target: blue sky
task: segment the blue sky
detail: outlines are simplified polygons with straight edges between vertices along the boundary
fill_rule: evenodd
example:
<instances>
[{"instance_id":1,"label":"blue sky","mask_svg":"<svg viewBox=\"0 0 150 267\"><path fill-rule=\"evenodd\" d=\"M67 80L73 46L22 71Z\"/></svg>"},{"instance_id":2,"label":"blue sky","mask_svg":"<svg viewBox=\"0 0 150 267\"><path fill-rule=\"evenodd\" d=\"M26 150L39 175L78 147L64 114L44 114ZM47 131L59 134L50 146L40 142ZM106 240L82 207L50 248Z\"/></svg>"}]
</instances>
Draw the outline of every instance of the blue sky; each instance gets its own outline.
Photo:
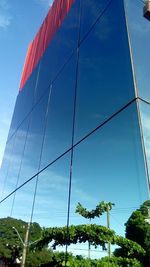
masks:
<instances>
[{"instance_id":1,"label":"blue sky","mask_svg":"<svg viewBox=\"0 0 150 267\"><path fill-rule=\"evenodd\" d=\"M51 4L52 4L53 0L26 0L22 1L18 0L0 0L0 115L1 113L0 120L0 166L2 159L4 150L9 128L14 108L16 98L18 93L20 80L26 54L29 42L33 39L41 24L48 11Z\"/></svg>"}]
</instances>

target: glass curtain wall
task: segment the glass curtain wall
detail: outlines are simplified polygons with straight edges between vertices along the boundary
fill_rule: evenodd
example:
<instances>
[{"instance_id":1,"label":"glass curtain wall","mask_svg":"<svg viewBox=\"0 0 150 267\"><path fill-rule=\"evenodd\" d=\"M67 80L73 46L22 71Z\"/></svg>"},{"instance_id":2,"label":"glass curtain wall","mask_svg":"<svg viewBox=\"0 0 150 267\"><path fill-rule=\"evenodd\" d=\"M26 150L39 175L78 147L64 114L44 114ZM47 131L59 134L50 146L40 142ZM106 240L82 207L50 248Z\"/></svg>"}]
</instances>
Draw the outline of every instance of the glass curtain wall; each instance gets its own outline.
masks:
<instances>
[{"instance_id":1,"label":"glass curtain wall","mask_svg":"<svg viewBox=\"0 0 150 267\"><path fill-rule=\"evenodd\" d=\"M136 88L137 98L139 109L139 117L141 125L141 130L143 137L143 145L147 170L148 179L147 183L148 183L149 191L150 193L150 182L149 175L150 171L149 148L149 140L150 132L148 120L149 120L150 98L150 92L149 87L150 81L149 60L148 53L149 55L150 39L150 21L144 17L143 10L146 2L138 0L138 1L135 0L131 1L125 0L125 5L126 15L128 26L128 32L130 40L131 50L133 61L133 65L134 75L136 83ZM132 15L134 10L134 16Z\"/></svg>"},{"instance_id":2,"label":"glass curtain wall","mask_svg":"<svg viewBox=\"0 0 150 267\"><path fill-rule=\"evenodd\" d=\"M124 236L124 224L132 212L148 199L148 190L147 167L150 161L149 149L150 135L148 120L150 109L149 110L148 81L145 76L148 70L148 60L143 62L142 50L138 60L139 47L134 48L136 43L140 44L136 38L150 38L148 33L135 33L134 26L139 19L139 9L144 4L139 1L107 0L100 1L96 0L76 0L34 71L18 96L6 147L1 172L1 191L0 214L1 218L9 216L28 222L37 222L42 227L57 227L90 223L75 212L78 201L88 209L94 209L97 204L102 201L115 203L111 213L111 227L116 233ZM68 250L75 254L88 255L88 244L69 245ZM100 246L97 250L92 247L91 257L95 258L107 255ZM106 213L100 218L91 222L106 226ZM134 5L135 22L131 23L131 12ZM141 19L146 26L150 23L142 17ZM141 135L142 129L145 133L143 141ZM139 91L139 99L136 93L137 86ZM135 67L133 73L132 56ZM140 97L140 114L138 103ZM135 87L135 72L137 83ZM139 65L146 69L140 69ZM132 50L131 55L130 42Z\"/></svg>"}]
</instances>

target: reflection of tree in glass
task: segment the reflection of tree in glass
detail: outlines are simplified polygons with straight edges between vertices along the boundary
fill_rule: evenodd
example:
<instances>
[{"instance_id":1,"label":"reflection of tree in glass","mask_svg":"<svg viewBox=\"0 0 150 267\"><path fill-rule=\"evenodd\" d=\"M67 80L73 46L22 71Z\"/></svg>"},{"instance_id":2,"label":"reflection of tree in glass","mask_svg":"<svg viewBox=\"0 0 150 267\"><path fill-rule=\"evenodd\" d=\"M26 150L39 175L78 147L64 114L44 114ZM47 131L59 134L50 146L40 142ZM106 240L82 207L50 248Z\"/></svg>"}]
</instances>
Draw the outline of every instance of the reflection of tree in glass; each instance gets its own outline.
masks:
<instances>
[{"instance_id":1,"label":"reflection of tree in glass","mask_svg":"<svg viewBox=\"0 0 150 267\"><path fill-rule=\"evenodd\" d=\"M116 235L114 231L106 227L100 225L92 224L83 224L81 225L73 225L61 227L55 227L47 228L43 229L41 240L36 245L37 249L42 248L47 245L51 242L53 242L52 247L54 249L59 246L60 246L90 242L89 243L96 248L99 246L105 247L105 244L115 244L119 246L124 252L123 257L115 257L113 254L110 259L110 255L102 260L95 260L95 264L101 264L99 265L93 265L94 261L90 259L83 259L83 265L77 257L71 256L70 260L68 253L65 258L65 264L69 264L71 265L59 265L62 266L103 266L111 266L120 267L125 266L141 267L141 260L145 256L145 251L140 245L133 241L128 239L121 236ZM97 205L95 210L89 211L83 207L79 202L75 211L81 214L86 218L92 219L101 215L106 211L109 213L110 209L112 209L113 203L107 202L102 201ZM72 259L75 265L72 264ZM104 265L102 264L104 260Z\"/></svg>"},{"instance_id":2,"label":"reflection of tree in glass","mask_svg":"<svg viewBox=\"0 0 150 267\"><path fill-rule=\"evenodd\" d=\"M17 234L14 228L17 229L22 240L24 240L26 232L27 226L28 225L26 222L9 217L5 218L1 218L0 221L0 258L5 258L5 261L12 266L16 260L21 258L23 247L21 240L19 239ZM30 242L34 242L36 239L40 238L41 232L41 228L38 223L32 223L30 229Z\"/></svg>"},{"instance_id":3,"label":"reflection of tree in glass","mask_svg":"<svg viewBox=\"0 0 150 267\"><path fill-rule=\"evenodd\" d=\"M76 208L76 213L78 213L85 218L89 219L91 223L91 219L94 219L95 217L99 217L104 214L103 213L107 212L107 227L110 228L110 211L114 205L114 203L108 202L107 202L101 201L103 202L99 202L95 209L89 211L85 208L79 203L78 204ZM88 258L90 258L90 252L91 248L90 239L88 243L89 244L88 251ZM111 254L110 243L108 243L108 256L110 257ZM104 243L103 250L106 250L105 244Z\"/></svg>"},{"instance_id":4,"label":"reflection of tree in glass","mask_svg":"<svg viewBox=\"0 0 150 267\"><path fill-rule=\"evenodd\" d=\"M38 242L33 244L30 249L27 258L26 267L49 266L68 266L72 267L79 266L87 267L102 266L100 267L108 266L123 267L121 266L141 267L144 262L144 267L149 267L149 252L150 232L149 215L150 201L146 201L139 209L132 213L126 225L126 235L129 239L116 235L114 231L103 226L94 224L73 225L62 227L41 228L36 222L31 225L31 240L33 241L41 236ZM21 255L22 251L22 245L17 235L12 228L12 226L18 229L22 239L25 235L27 223L23 221L11 218L4 218L0 220L0 252L1 258L5 259L9 266L14 266L15 259ZM104 247L106 243L117 244L120 248L113 253L111 258L109 257L105 257L99 260L86 259L82 257L76 257L71 254L62 254L48 249L48 243L53 242L52 248L56 248L58 246L89 242L96 248L100 246ZM98 217L112 208L113 204L111 203L101 202L96 206L95 210L89 211L84 208L79 202L77 206L76 212L83 214L85 218L91 218ZM140 246L137 242L136 237L142 242ZM41 234L41 229L42 231L42 237ZM70 265L63 265L68 264Z\"/></svg>"},{"instance_id":5,"label":"reflection of tree in glass","mask_svg":"<svg viewBox=\"0 0 150 267\"><path fill-rule=\"evenodd\" d=\"M144 265L145 267L150 266L150 200L146 201L140 206L140 208L133 212L125 225L126 225L126 236L127 238L136 242L142 246L145 250L146 251L146 255L144 259Z\"/></svg>"}]
</instances>

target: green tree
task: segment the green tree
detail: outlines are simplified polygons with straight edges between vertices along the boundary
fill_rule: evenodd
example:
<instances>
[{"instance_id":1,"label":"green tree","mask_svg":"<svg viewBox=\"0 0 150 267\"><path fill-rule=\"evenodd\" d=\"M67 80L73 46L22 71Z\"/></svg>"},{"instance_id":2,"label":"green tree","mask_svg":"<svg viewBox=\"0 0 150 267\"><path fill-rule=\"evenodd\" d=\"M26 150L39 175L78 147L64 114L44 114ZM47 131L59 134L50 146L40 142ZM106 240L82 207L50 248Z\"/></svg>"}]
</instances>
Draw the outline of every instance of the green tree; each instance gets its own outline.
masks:
<instances>
[{"instance_id":1,"label":"green tree","mask_svg":"<svg viewBox=\"0 0 150 267\"><path fill-rule=\"evenodd\" d=\"M140 206L140 208L133 212L125 225L126 225L126 236L127 238L136 242L142 246L145 249L146 253L145 257L144 258L144 266L150 266L150 216L150 200L146 201Z\"/></svg>"},{"instance_id":2,"label":"green tree","mask_svg":"<svg viewBox=\"0 0 150 267\"><path fill-rule=\"evenodd\" d=\"M121 236L117 236L114 231L106 227L94 224L85 224L83 225L71 225L68 227L55 227L47 228L43 229L41 238L36 246L38 249L43 248L46 244L46 246L51 242L54 249L58 246L68 245L73 244L90 242L90 244L96 247L99 246L105 247L106 243L116 244L121 248L120 251L122 251L122 257L116 253L116 258L114 255L110 258L104 258L103 261L95 261L88 259L78 259L72 256L68 258L66 264L71 267L86 266L86 267L90 266L111 267L127 267L125 266L141 267L141 260L145 256L145 251L140 245L133 241L128 239ZM107 209L109 204L109 209L111 209L113 205L112 203L101 202L97 205L95 210L89 211L85 208L79 203L78 203L76 211L77 212L84 217L90 219L98 217L104 213ZM62 260L54 257L54 260L50 266L64 266Z\"/></svg>"},{"instance_id":3,"label":"green tree","mask_svg":"<svg viewBox=\"0 0 150 267\"><path fill-rule=\"evenodd\" d=\"M76 213L78 213L82 216L87 219L91 219L89 220L96 218L94 217L99 217L104 214L104 213L108 211L108 206L110 211L115 204L110 202L106 202L102 201L97 204L96 208L91 210L92 211L89 211L80 204L82 203L78 203L76 209Z\"/></svg>"},{"instance_id":4,"label":"green tree","mask_svg":"<svg viewBox=\"0 0 150 267\"><path fill-rule=\"evenodd\" d=\"M98 203L95 209L90 210L90 211L86 209L86 208L82 206L82 204L78 202L76 209L76 211L75 212L79 214L83 217L90 220L90 224L91 223L91 219L94 219L95 217L99 217L105 213L106 212L110 211L114 205L114 203L102 201ZM88 257L90 258L91 243L89 239L88 244L89 244L88 251ZM110 242L108 246L109 250L109 257L110 255ZM103 249L106 250L105 244L104 243ZM109 224L108 227L109 229Z\"/></svg>"},{"instance_id":5,"label":"green tree","mask_svg":"<svg viewBox=\"0 0 150 267\"><path fill-rule=\"evenodd\" d=\"M34 267L45 266L47 266L45 265L50 266L49 263L52 262L53 262L53 254L52 250L45 248L41 249L43 250L33 250L29 251L29 253L27 255L26 263L26 267Z\"/></svg>"},{"instance_id":6,"label":"green tree","mask_svg":"<svg viewBox=\"0 0 150 267\"><path fill-rule=\"evenodd\" d=\"M22 254L23 247L21 242L14 228L18 231L23 241L25 236L27 227L27 222L9 217L6 218L1 218L0 221L0 258L5 258L7 262L11 267L15 260L15 259L20 257ZM30 229L30 236L29 241L33 242L39 238L40 238L41 234L41 229L40 225L36 223L32 223Z\"/></svg>"}]
</instances>

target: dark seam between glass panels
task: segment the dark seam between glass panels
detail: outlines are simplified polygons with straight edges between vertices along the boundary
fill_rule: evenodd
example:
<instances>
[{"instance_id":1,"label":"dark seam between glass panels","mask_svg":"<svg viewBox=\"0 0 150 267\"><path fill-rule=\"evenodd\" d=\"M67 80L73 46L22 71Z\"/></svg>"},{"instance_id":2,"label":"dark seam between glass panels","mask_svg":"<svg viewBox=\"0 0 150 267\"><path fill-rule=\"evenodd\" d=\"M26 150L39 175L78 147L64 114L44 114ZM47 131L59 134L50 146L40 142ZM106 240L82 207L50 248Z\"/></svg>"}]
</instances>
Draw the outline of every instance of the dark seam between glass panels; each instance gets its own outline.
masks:
<instances>
[{"instance_id":1,"label":"dark seam between glass panels","mask_svg":"<svg viewBox=\"0 0 150 267\"><path fill-rule=\"evenodd\" d=\"M67 239L68 237L69 232L70 214L71 194L72 184L72 169L73 165L74 149L73 145L74 143L75 127L76 111L77 93L78 82L79 66L79 49L81 30L81 25L82 7L82 0L80 0L79 5L79 16L78 21L79 27L77 44L76 59L76 69L75 78L75 82L74 89L75 87L74 96L74 101L73 108L74 106L73 113L72 130L72 139L71 144L72 148L71 149L70 163L70 167L69 184L68 198L67 221ZM66 243L65 252L65 267L67 263L67 250L68 246Z\"/></svg>"}]
</instances>

